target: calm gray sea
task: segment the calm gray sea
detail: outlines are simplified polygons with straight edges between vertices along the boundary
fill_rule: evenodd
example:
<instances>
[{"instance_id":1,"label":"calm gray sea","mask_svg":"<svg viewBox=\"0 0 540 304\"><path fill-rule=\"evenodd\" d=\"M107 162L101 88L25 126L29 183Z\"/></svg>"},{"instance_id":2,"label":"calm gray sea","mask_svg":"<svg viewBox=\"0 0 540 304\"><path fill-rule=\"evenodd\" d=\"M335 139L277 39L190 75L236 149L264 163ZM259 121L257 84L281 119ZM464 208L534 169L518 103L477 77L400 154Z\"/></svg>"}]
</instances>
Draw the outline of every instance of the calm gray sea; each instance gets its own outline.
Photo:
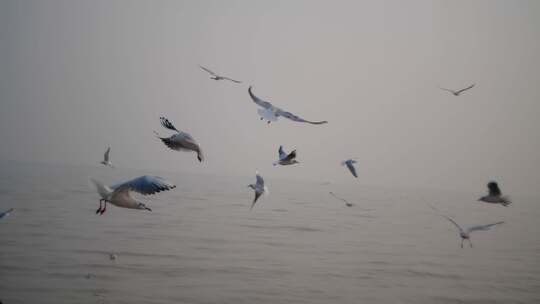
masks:
<instances>
[{"instance_id":1,"label":"calm gray sea","mask_svg":"<svg viewBox=\"0 0 540 304\"><path fill-rule=\"evenodd\" d=\"M252 176L244 178L215 177L92 167L76 167L2 162L0 174L0 210L17 209L10 217L0 220L0 299L4 304L21 303L318 303L540 303L540 201L513 193L514 204L509 207L485 205L474 201L483 189L476 193L382 188L350 184L344 185L285 181L266 179L271 195L262 198L250 213L249 208L253 193L245 186L255 180ZM164 176L178 185L177 189L148 198L153 212L122 209L111 206L104 216L96 216L99 196L88 184L88 177L92 176L110 184L147 173ZM478 232L472 235L474 248L459 248L460 240L454 227L427 207L428 201L463 224L479 224L502 220L506 223L488 232ZM350 209L329 195L330 190L356 204ZM117 253L118 259L110 261L108 253Z\"/></svg>"}]
</instances>

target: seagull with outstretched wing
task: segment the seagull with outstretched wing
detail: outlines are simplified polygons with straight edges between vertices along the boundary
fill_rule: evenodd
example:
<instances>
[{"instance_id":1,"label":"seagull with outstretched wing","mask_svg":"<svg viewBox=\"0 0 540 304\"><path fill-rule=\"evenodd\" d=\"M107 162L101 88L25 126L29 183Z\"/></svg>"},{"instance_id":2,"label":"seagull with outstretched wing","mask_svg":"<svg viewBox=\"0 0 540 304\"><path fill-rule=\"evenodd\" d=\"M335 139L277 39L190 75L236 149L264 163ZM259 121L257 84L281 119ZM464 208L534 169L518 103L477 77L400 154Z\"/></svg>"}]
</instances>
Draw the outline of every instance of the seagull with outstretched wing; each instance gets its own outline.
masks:
<instances>
[{"instance_id":1,"label":"seagull with outstretched wing","mask_svg":"<svg viewBox=\"0 0 540 304\"><path fill-rule=\"evenodd\" d=\"M261 107L261 109L258 109L258 112L261 117L260 120L266 120L268 124L273 121L277 121L280 116L284 117L293 121L312 124L318 125L319 124L326 124L328 121L309 121L302 118L290 112L284 111L284 110L273 105L269 102L265 101L254 95L252 91L251 85L248 90L250 96L254 103L255 103Z\"/></svg>"},{"instance_id":2,"label":"seagull with outstretched wing","mask_svg":"<svg viewBox=\"0 0 540 304\"><path fill-rule=\"evenodd\" d=\"M503 196L501 191L496 181L492 181L487 184L488 190L488 195L482 197L477 200L480 201L488 203L500 204L506 207L507 206L511 204L510 198L507 196Z\"/></svg>"},{"instance_id":3,"label":"seagull with outstretched wing","mask_svg":"<svg viewBox=\"0 0 540 304\"><path fill-rule=\"evenodd\" d=\"M279 160L274 162L273 163L274 166L279 165L284 165L282 166L289 165L293 165L299 163L296 159L296 150L294 150L288 154L284 151L283 146L280 146L278 152L279 156Z\"/></svg>"},{"instance_id":4,"label":"seagull with outstretched wing","mask_svg":"<svg viewBox=\"0 0 540 304\"><path fill-rule=\"evenodd\" d=\"M250 210L252 209L259 198L262 194L268 195L269 191L267 187L268 186L265 186L264 180L261 175L260 176L258 172L256 172L256 182L257 183L248 185L248 187L253 189L255 193L255 195L254 199L250 208Z\"/></svg>"},{"instance_id":5,"label":"seagull with outstretched wing","mask_svg":"<svg viewBox=\"0 0 540 304\"><path fill-rule=\"evenodd\" d=\"M99 207L96 211L96 214L102 215L106 210L107 203L123 208L144 210L153 211L142 202L131 196L131 192L136 192L143 195L151 195L163 191L167 191L175 188L175 185L158 176L153 176L146 175L121 183L109 187L94 179L90 179L96 188L101 197Z\"/></svg>"},{"instance_id":6,"label":"seagull with outstretched wing","mask_svg":"<svg viewBox=\"0 0 540 304\"><path fill-rule=\"evenodd\" d=\"M108 148L104 154L104 159L105 160L101 161L101 165L102 164L109 167L114 168L111 161L110 160L110 152L111 148L109 146Z\"/></svg>"},{"instance_id":7,"label":"seagull with outstretched wing","mask_svg":"<svg viewBox=\"0 0 540 304\"><path fill-rule=\"evenodd\" d=\"M438 214L445 218L449 221L456 227L458 228L461 239L461 248L463 248L463 244L466 239L469 243L471 248L473 247L470 237L470 234L475 231L486 231L497 225L505 223L502 221L485 225L477 225L464 228L462 227L450 217L440 214Z\"/></svg>"},{"instance_id":8,"label":"seagull with outstretched wing","mask_svg":"<svg viewBox=\"0 0 540 304\"><path fill-rule=\"evenodd\" d=\"M241 83L241 81L235 80L228 77L222 76L219 75L209 69L206 68L200 65L198 66L203 70L207 72L212 76L209 78L217 81L218 80L228 80L237 83Z\"/></svg>"},{"instance_id":9,"label":"seagull with outstretched wing","mask_svg":"<svg viewBox=\"0 0 540 304\"><path fill-rule=\"evenodd\" d=\"M164 117L160 117L160 121L163 127L176 132L176 133L169 137L161 137L158 133L154 131L157 137L168 147L173 150L178 151L194 151L197 155L198 160L201 162L204 160L203 152L200 146L191 135L185 132L178 130L168 119Z\"/></svg>"},{"instance_id":10,"label":"seagull with outstretched wing","mask_svg":"<svg viewBox=\"0 0 540 304\"><path fill-rule=\"evenodd\" d=\"M342 166L346 166L354 177L356 178L358 177L357 174L356 169L353 165L357 163L357 161L353 159L349 159L341 162Z\"/></svg>"},{"instance_id":11,"label":"seagull with outstretched wing","mask_svg":"<svg viewBox=\"0 0 540 304\"><path fill-rule=\"evenodd\" d=\"M465 91L470 89L474 87L475 85L476 84L471 84L471 85L465 88L458 90L453 90L445 88L439 87L442 91L443 90L447 91L451 93L455 96L458 96Z\"/></svg>"},{"instance_id":12,"label":"seagull with outstretched wing","mask_svg":"<svg viewBox=\"0 0 540 304\"><path fill-rule=\"evenodd\" d=\"M339 197L332 192L329 192L329 194L330 194L337 199L342 201L345 202L346 206L348 207L352 207L353 205L353 204L344 199L340 197Z\"/></svg>"}]
</instances>

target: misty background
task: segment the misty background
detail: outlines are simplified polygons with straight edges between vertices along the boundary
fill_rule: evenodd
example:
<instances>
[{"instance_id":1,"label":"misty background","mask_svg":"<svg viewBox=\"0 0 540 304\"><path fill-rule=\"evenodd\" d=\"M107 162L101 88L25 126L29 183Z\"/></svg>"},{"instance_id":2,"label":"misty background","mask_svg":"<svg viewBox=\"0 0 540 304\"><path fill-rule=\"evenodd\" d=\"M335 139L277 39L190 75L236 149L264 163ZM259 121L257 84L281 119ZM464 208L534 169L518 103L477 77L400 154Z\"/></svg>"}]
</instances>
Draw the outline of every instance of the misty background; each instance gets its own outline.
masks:
<instances>
[{"instance_id":1,"label":"misty background","mask_svg":"<svg viewBox=\"0 0 540 304\"><path fill-rule=\"evenodd\" d=\"M147 170L149 175L158 170L224 176L253 176L256 169L267 178L288 178L313 181L356 182L361 184L415 186L484 191L485 184L492 179L498 180L505 194L534 193L540 182L540 38L540 1L67 1L0 1L0 160L74 164L99 166L104 150L111 145L111 159L117 167ZM171 134L158 123L163 114L181 130L188 132L201 144L207 160L200 164L193 153L170 152L152 133ZM318 126L300 124L284 119L270 125L260 121L246 88L251 84L256 95L308 120L328 120L329 124ZM288 151L297 148L300 165L284 168L272 168L280 143ZM240 84L210 80L199 64L244 83ZM354 180L339 161L358 156L359 180ZM437 86L458 89L476 82L476 87L456 98Z\"/></svg>"}]
</instances>

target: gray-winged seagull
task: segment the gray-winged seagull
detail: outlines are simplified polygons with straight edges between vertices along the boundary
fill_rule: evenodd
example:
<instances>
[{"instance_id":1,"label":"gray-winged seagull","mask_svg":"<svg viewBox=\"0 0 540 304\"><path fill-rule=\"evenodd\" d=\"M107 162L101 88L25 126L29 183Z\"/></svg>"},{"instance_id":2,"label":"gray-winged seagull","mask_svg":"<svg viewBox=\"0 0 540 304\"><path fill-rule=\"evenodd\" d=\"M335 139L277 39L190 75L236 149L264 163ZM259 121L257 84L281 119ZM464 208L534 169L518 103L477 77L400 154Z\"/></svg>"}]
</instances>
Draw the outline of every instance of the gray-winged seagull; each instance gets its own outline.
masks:
<instances>
[{"instance_id":1,"label":"gray-winged seagull","mask_svg":"<svg viewBox=\"0 0 540 304\"><path fill-rule=\"evenodd\" d=\"M215 81L222 80L228 80L237 83L241 83L241 81L235 80L227 77L221 76L210 70L200 65L198 66L203 70L207 72L212 75L211 76L210 79L217 80Z\"/></svg>"},{"instance_id":2,"label":"gray-winged seagull","mask_svg":"<svg viewBox=\"0 0 540 304\"><path fill-rule=\"evenodd\" d=\"M160 177L146 175L109 187L94 179L89 179L92 181L101 197L99 207L96 211L96 214L103 214L106 210L107 203L110 203L118 207L131 209L135 209L153 211L142 202L132 197L130 193L132 191L145 195L149 195L164 191L170 190L176 187L175 185ZM102 208L102 203L104 204Z\"/></svg>"},{"instance_id":3,"label":"gray-winged seagull","mask_svg":"<svg viewBox=\"0 0 540 304\"><path fill-rule=\"evenodd\" d=\"M283 150L283 146L280 146L278 152L279 156L279 160L274 162L273 165L275 166L279 164L284 166L287 165L291 165L299 163L296 159L296 150L294 150L288 154Z\"/></svg>"},{"instance_id":4,"label":"gray-winged seagull","mask_svg":"<svg viewBox=\"0 0 540 304\"><path fill-rule=\"evenodd\" d=\"M293 114L275 106L274 106L269 102L263 100L259 98L252 93L252 87L250 86L248 90L250 96L254 102L262 108L257 110L260 116L261 116L261 120L265 120L269 123L277 120L281 116L294 121L312 124L324 124L328 121L309 121L301 118Z\"/></svg>"},{"instance_id":5,"label":"gray-winged seagull","mask_svg":"<svg viewBox=\"0 0 540 304\"><path fill-rule=\"evenodd\" d=\"M471 248L473 247L470 237L470 233L474 232L475 231L486 231L490 229L494 226L505 223L502 221L485 225L481 225L471 226L464 229L451 218L447 216L443 215L440 216L442 216L452 223L452 224L458 228L460 234L461 240L461 248L463 248L463 246L464 240L468 240Z\"/></svg>"},{"instance_id":6,"label":"gray-winged seagull","mask_svg":"<svg viewBox=\"0 0 540 304\"><path fill-rule=\"evenodd\" d=\"M100 162L102 163L100 164L114 168L110 160L110 152L111 148L109 146L108 148L104 154L104 160Z\"/></svg>"},{"instance_id":7,"label":"gray-winged seagull","mask_svg":"<svg viewBox=\"0 0 540 304\"><path fill-rule=\"evenodd\" d=\"M255 192L255 196L251 206L250 211L254 206L257 201L262 194L268 195L269 191L267 187L266 185L265 187L264 181L261 175L260 176L258 172L256 172L256 182L257 183L248 185L248 187L252 188Z\"/></svg>"},{"instance_id":8,"label":"gray-winged seagull","mask_svg":"<svg viewBox=\"0 0 540 304\"><path fill-rule=\"evenodd\" d=\"M349 159L341 162L342 166L346 166L354 177L356 178L358 177L357 174L356 169L354 166L355 163L357 163L357 161L353 159Z\"/></svg>"},{"instance_id":9,"label":"gray-winged seagull","mask_svg":"<svg viewBox=\"0 0 540 304\"><path fill-rule=\"evenodd\" d=\"M203 153L201 148L195 139L189 134L185 132L179 131L168 119L164 117L160 117L160 121L162 126L170 130L178 132L167 138L161 137L158 133L154 131L157 137L168 147L173 150L180 151L193 151L197 153L197 158L201 163L204 159Z\"/></svg>"},{"instance_id":10,"label":"gray-winged seagull","mask_svg":"<svg viewBox=\"0 0 540 304\"><path fill-rule=\"evenodd\" d=\"M440 87L438 87L442 90L443 90L447 91L451 93L455 96L458 96L465 91L470 89L474 87L475 85L476 84L471 84L471 85L465 88L458 90L453 90Z\"/></svg>"}]
</instances>

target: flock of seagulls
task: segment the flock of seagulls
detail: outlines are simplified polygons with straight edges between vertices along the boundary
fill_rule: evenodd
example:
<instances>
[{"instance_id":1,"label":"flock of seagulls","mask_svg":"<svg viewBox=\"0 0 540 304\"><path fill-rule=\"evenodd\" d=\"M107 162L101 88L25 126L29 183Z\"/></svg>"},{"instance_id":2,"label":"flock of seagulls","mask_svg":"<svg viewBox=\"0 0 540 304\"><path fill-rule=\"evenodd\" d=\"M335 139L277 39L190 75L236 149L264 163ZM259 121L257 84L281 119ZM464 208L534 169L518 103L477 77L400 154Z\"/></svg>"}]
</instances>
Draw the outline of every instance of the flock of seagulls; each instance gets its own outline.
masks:
<instances>
[{"instance_id":1,"label":"flock of seagulls","mask_svg":"<svg viewBox=\"0 0 540 304\"><path fill-rule=\"evenodd\" d=\"M107 209L107 203L122 208L152 211L145 203L132 196L133 192L143 195L152 195L160 192L174 189L176 185L158 176L144 175L112 186L108 186L93 178L89 179L94 185L100 197L99 204L96 214L103 215ZM153 131L165 146L174 151L181 151L194 152L199 162L204 162L204 155L201 147L197 141L188 133L178 130L170 120L164 117L160 117L160 124L165 128L175 133L167 137L161 137L158 132ZM247 91L253 102L259 106L258 113L261 120L265 120L269 124L277 121L280 116L296 122L318 125L329 123L325 121L314 121L306 120L290 112L284 110L254 95L251 85ZM499 204L506 207L511 204L509 197L502 194L497 182L492 181L487 184L488 194L479 198L478 201L493 204ZM458 229L461 240L461 248L466 239L472 249L470 234L476 231L485 231L503 223L503 221L485 225L477 225L464 228L449 216L438 214L448 220ZM250 207L251 211L263 193L268 196L269 192L262 176L256 171L256 182L247 186L254 191L254 198ZM273 162L274 166L286 166L298 164L296 150L287 153L280 144L278 151L278 160ZM357 159L348 159L341 162L341 166L345 166L355 179L359 177L355 166ZM237 80L217 74L202 66L198 67L210 74L212 80L227 80L237 84L242 82ZM109 167L114 168L110 158L111 147L107 147L100 164ZM456 97L464 92L473 88L476 84L472 84L462 89L456 90L440 88L451 93ZM328 193L335 198L345 203L346 207L353 207L353 204L331 192ZM8 217L14 210L13 208L0 213L0 219ZM115 260L117 255L111 254L110 259Z\"/></svg>"},{"instance_id":2,"label":"flock of seagulls","mask_svg":"<svg viewBox=\"0 0 540 304\"><path fill-rule=\"evenodd\" d=\"M175 185L160 177L146 175L109 187L94 179L91 179L101 197L96 214L105 214L108 203L118 207L125 208L152 211L147 205L131 196L131 191L144 195L151 195L163 191L174 189ZM169 148L176 151L190 151L196 153L198 161L203 163L204 159L201 147L197 141L188 133L178 130L170 120L164 117L160 117L160 122L163 128L176 132L168 137L162 137L154 130L155 135ZM260 107L257 111L261 119L269 124L277 121L280 116L296 122L318 125L329 123L325 121L310 121L300 117L256 96L252 90L252 86L248 86L248 93L254 103ZM472 249L470 234L475 231L484 231L503 223L502 221L490 224L472 226L464 228L451 218L445 215L439 214L458 228L462 247L466 239ZM492 181L488 183L488 194L477 200L487 203L508 206L511 202L508 197L502 195L497 182ZM262 176L256 171L256 182L247 186L254 191L254 197L250 207L251 211L263 194L268 195L269 191ZM296 150L287 153L281 144L278 150L278 160L273 162L273 166L287 166L299 164ZM341 165L346 167L355 179L359 177L355 165L358 161L353 158L342 161ZM210 74L213 81L226 80L236 83L241 83L241 81L220 75L207 68L199 65L200 68ZM472 84L462 89L455 90L440 88L451 93L455 96L459 96L464 92L473 88L476 84ZM104 155L103 165L114 168L110 160L110 147L108 147ZM331 192L328 192L331 196L345 203L348 208L355 205ZM0 214L0 218L8 216L10 209L6 213Z\"/></svg>"}]
</instances>

